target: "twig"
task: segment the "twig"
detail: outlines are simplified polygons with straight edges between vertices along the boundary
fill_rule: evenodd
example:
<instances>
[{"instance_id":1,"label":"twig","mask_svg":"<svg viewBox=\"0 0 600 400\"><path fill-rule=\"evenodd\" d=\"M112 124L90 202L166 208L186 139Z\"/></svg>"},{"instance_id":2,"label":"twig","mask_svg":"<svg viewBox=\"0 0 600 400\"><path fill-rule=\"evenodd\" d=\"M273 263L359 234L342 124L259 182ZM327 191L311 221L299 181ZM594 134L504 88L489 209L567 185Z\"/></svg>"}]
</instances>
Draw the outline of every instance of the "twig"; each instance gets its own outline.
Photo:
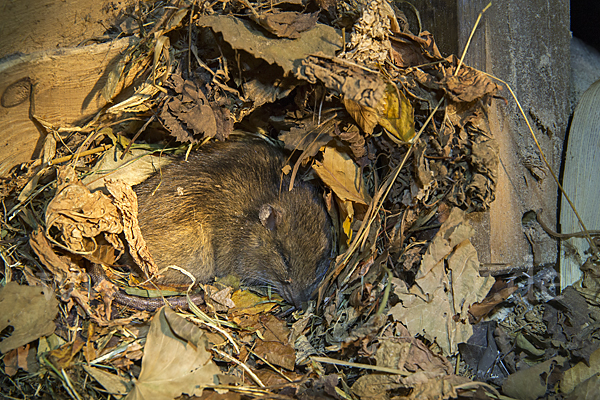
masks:
<instances>
[{"instance_id":1,"label":"twig","mask_svg":"<svg viewBox=\"0 0 600 400\"><path fill-rule=\"evenodd\" d=\"M390 269L386 267L387 275L388 277L387 282L382 299L377 312L376 315L381 315L386 307L389 296L391 289L392 283L393 273Z\"/></svg>"},{"instance_id":2,"label":"twig","mask_svg":"<svg viewBox=\"0 0 600 400\"><path fill-rule=\"evenodd\" d=\"M334 359L326 357L310 357L313 361L330 364L346 366L356 368L367 369L382 372L404 376L408 376L412 374L398 369L365 364L350 362Z\"/></svg>"},{"instance_id":3,"label":"twig","mask_svg":"<svg viewBox=\"0 0 600 400\"><path fill-rule=\"evenodd\" d=\"M112 143L111 144L103 145L99 147L85 151L80 153L58 158L48 161L48 166L59 164L71 160L75 157L83 157L105 151L113 147Z\"/></svg>"},{"instance_id":4,"label":"twig","mask_svg":"<svg viewBox=\"0 0 600 400\"><path fill-rule=\"evenodd\" d=\"M274 371L289 382L293 382L293 380L292 380L285 375L279 370L269 362L265 359L254 352L255 351L250 350L250 353L258 358L263 362L273 369Z\"/></svg>"},{"instance_id":5,"label":"twig","mask_svg":"<svg viewBox=\"0 0 600 400\"><path fill-rule=\"evenodd\" d=\"M586 234L585 238L587 241L594 254L599 254L599 250L591 238L591 234L587 229L583 221L571 200L563 188L557 176L547 160L547 159L540 145L529 121L517 97L509 84L503 80L488 73L482 72L483 74L504 84L510 92L518 107L520 112L526 123L530 133L543 160L546 166L550 172L561 193L562 193L569 204L583 230Z\"/></svg>"},{"instance_id":6,"label":"twig","mask_svg":"<svg viewBox=\"0 0 600 400\"><path fill-rule=\"evenodd\" d=\"M491 1L479 14L466 44L456 70L453 76L457 76L458 71L462 65L468 49L477 27L484 13L491 7L492 3Z\"/></svg>"},{"instance_id":7,"label":"twig","mask_svg":"<svg viewBox=\"0 0 600 400\"><path fill-rule=\"evenodd\" d=\"M586 238L588 235L592 237L600 236L600 231L598 230L582 231L570 233L558 233L554 231L549 227L545 224L541 218L540 213L536 213L536 219L539 224L549 236L553 237L557 239L567 239L576 237L579 238Z\"/></svg>"},{"instance_id":8,"label":"twig","mask_svg":"<svg viewBox=\"0 0 600 400\"><path fill-rule=\"evenodd\" d=\"M250 368L240 361L232 357L226 353L219 350L215 348L212 348L212 350L221 356L233 362L245 370L259 386L264 388L265 386L261 381L250 369Z\"/></svg>"},{"instance_id":9,"label":"twig","mask_svg":"<svg viewBox=\"0 0 600 400\"><path fill-rule=\"evenodd\" d=\"M71 397L77 400L81 400L81 398L78 394L74 387L72 385L64 369L61 369L61 374L64 380L63 385Z\"/></svg>"}]
</instances>

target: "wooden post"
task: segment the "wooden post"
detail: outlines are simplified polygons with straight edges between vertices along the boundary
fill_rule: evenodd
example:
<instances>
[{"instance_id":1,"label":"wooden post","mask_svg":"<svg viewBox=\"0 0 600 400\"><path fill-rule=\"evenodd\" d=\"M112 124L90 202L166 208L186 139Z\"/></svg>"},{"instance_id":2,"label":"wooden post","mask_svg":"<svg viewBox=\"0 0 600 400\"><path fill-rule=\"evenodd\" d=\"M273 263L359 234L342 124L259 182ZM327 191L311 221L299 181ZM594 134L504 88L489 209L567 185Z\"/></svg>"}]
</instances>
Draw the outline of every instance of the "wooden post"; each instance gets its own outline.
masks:
<instances>
[{"instance_id":1,"label":"wooden post","mask_svg":"<svg viewBox=\"0 0 600 400\"><path fill-rule=\"evenodd\" d=\"M569 0L559 0L548 2L544 0L494 0L492 6L485 14L468 50L465 63L493 75L509 83L519 100L549 162L556 174L560 174L560 162L570 109L569 96L570 74L570 59ZM508 102L495 101L489 115L491 130L500 147L500 163L496 199L488 212L471 214L471 219L477 233L474 243L482 263L508 264L520 268L552 264L557 261L557 243L538 228L523 228L522 217L529 211L543 210L543 218L549 227L556 228L558 191L556 184L543 162L514 100L506 88L500 93ZM416 8L421 11L423 29L432 32L443 54L455 53L460 56L479 13L490 0L411 0Z\"/></svg>"}]
</instances>

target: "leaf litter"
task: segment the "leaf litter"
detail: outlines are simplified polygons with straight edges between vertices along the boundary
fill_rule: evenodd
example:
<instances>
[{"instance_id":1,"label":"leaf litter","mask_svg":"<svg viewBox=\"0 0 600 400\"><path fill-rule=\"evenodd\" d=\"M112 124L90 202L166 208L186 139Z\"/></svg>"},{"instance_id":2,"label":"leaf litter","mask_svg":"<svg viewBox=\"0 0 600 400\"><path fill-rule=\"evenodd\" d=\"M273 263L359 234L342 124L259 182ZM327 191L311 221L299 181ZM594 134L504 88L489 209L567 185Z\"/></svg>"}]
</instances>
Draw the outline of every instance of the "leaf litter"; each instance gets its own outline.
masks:
<instances>
[{"instance_id":1,"label":"leaf litter","mask_svg":"<svg viewBox=\"0 0 600 400\"><path fill-rule=\"evenodd\" d=\"M78 398L175 398L179 397L388 399L496 398L497 391L521 400L559 395L581 398L596 391L599 363L597 273L592 259L583 264L584 279L557 296L552 283L557 273L549 266L532 275L486 275L471 241L473 231L465 217L470 212L487 210L494 199L499 162L497 144L487 122L487 108L503 89L486 74L462 64L456 56L442 57L430 32L412 32L403 13L386 2L289 1L274 5L244 1L213 4L182 1L174 6L139 4L136 13L153 28L141 34L113 72L103 94L119 101L76 134L64 138L59 131L48 132L56 146L49 146L43 160L24 164L1 182L5 215L1 235L5 285L0 291L3 393ZM137 226L137 201L132 187L176 157L188 154L210 139L226 140L237 128L278 138L292 154L287 172L295 178L321 181L336 234L338 255L316 297L305 310L294 310L268 288L246 288L233 276L203 286L204 302L176 312L165 306L154 312L134 311L114 301L122 293L156 297L157 302L172 301L169 294L190 294L187 287L161 287L134 278L119 259L125 251L148 278L158 273ZM93 285L90 275L99 266L107 277ZM106 146L101 153L83 153L89 146Z\"/></svg>"}]
</instances>

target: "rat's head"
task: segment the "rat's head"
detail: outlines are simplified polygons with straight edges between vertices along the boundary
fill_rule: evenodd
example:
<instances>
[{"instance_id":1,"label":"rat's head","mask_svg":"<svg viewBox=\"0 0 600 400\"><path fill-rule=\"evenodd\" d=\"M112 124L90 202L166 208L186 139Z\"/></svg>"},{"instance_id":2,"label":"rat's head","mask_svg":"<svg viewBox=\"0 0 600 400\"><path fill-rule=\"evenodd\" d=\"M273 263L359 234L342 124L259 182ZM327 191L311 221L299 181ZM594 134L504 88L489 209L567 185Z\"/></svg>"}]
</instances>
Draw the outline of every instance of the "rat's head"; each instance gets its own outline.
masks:
<instances>
[{"instance_id":1,"label":"rat's head","mask_svg":"<svg viewBox=\"0 0 600 400\"><path fill-rule=\"evenodd\" d=\"M297 185L291 192L283 191L276 202L262 204L247 237L248 258L252 258L252 263L259 263L249 270L249 263L244 262L244 274L251 282L273 285L284 299L300 309L302 303L309 300L311 295L327 272L332 254L332 243L331 223L322 201L308 185Z\"/></svg>"}]
</instances>

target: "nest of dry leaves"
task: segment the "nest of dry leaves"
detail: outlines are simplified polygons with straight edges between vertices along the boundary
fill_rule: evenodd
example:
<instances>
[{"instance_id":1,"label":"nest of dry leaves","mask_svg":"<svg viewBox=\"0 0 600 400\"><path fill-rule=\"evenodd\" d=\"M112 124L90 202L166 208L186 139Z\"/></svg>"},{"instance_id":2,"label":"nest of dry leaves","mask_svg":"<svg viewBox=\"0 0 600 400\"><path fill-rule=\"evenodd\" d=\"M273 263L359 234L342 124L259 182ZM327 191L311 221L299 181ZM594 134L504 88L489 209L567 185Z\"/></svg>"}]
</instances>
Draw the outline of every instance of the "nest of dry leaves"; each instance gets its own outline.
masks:
<instances>
[{"instance_id":1,"label":"nest of dry leaves","mask_svg":"<svg viewBox=\"0 0 600 400\"><path fill-rule=\"evenodd\" d=\"M3 375L0 382L3 394L11 398L134 398L171 399L184 395L205 398L268 398L403 399L498 398L498 390L509 396L544 396L559 381L574 388L584 378L567 368L582 360L597 366L591 355L598 345L595 328L597 313L575 289L558 300L552 290L553 269L542 270L523 284L513 275L483 277L467 219L469 212L486 210L494 199L498 162L497 144L488 126L486 111L501 89L488 75L462 64L455 56L442 58L430 33L411 31L403 12L385 1L343 2L289 0L277 4L241 2L188 2L152 7L142 4L132 11L149 31L135 33L136 42L114 66L102 94L113 104L81 127L49 130L49 157L19 167L2 183L4 212L1 247L5 285L0 292ZM140 267L147 267L144 248L139 246L135 199L131 187L153 173L167 155L183 156L211 139L226 140L235 128L259 133L281 141L292 154L287 172L296 180L300 170L322 183L336 232L337 256L315 299L305 310L292 310L276 294L222 280L203 286L206 304L179 313L166 306L154 313L136 311L112 302L117 289L139 296L167 296L137 282L126 272L112 267L127 248ZM109 279L93 286L85 267L90 262L104 265Z\"/></svg>"}]
</instances>

